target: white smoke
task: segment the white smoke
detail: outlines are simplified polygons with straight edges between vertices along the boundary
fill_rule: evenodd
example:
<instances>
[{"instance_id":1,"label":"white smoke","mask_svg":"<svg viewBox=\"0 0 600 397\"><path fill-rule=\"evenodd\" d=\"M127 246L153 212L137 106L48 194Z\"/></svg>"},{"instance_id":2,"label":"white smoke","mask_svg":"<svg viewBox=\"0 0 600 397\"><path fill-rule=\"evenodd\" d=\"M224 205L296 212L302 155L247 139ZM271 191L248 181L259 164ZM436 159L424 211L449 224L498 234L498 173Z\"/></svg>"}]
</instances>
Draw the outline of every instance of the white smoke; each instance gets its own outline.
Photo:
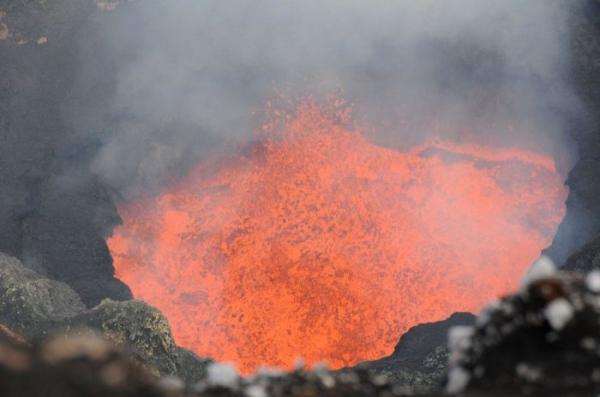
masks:
<instances>
[{"instance_id":1,"label":"white smoke","mask_svg":"<svg viewBox=\"0 0 600 397\"><path fill-rule=\"evenodd\" d=\"M65 107L66 114L77 130L84 130L97 135L100 146L93 170L126 195L141 187L160 183L185 169L210 152L251 140L266 101L282 88L289 95L326 95L338 89L356 105L357 116L371 123L382 143L394 146L410 144L431 133L457 135L467 129L483 142L511 143L520 138L523 146L534 146L550 152L563 145L566 117L577 105L565 81L567 66L565 55L568 39L567 23L569 0L409 0L387 1L308 0L300 2L265 0L197 1L193 0L129 1L113 11L99 16L94 24L95 42L85 38L81 73L76 77L74 105ZM87 111L81 109L82 99L90 104ZM101 100L95 98L99 90L104 94ZM509 127L518 133L508 134Z\"/></svg>"}]
</instances>

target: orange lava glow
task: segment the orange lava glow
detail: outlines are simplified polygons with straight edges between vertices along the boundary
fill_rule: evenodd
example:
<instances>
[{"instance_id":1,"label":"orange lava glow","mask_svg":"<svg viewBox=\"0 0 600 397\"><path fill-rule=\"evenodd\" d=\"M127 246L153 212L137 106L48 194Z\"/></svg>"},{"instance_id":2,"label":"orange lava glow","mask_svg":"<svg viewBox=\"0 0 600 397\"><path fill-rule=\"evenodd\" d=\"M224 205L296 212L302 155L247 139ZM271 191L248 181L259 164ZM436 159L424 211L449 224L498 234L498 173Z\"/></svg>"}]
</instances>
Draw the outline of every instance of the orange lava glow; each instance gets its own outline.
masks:
<instances>
[{"instance_id":1,"label":"orange lava glow","mask_svg":"<svg viewBox=\"0 0 600 397\"><path fill-rule=\"evenodd\" d=\"M390 355L401 334L413 325L442 319L456 311L477 311L490 299L514 289L529 264L549 244L564 213L566 190L550 156L519 149L493 148L434 140L403 152L373 144L357 126L349 127L350 112L331 113L309 100L277 123L266 124L262 142L218 166L198 165L190 174L155 197L119 206L123 222L108 241L118 277L130 286L135 296L157 307L168 317L177 342L201 355L235 363L245 375L264 365L290 368L299 356L309 363L325 361L335 368Z\"/></svg>"}]
</instances>

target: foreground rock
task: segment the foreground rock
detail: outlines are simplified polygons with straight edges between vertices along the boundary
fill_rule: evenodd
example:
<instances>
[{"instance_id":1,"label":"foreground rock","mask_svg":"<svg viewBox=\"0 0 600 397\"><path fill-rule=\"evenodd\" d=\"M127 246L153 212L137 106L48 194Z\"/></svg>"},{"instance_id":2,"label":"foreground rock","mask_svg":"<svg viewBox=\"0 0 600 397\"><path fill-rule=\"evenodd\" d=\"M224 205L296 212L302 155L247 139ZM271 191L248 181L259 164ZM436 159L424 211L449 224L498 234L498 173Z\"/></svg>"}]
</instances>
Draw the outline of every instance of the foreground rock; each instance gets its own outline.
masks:
<instances>
[{"instance_id":1,"label":"foreground rock","mask_svg":"<svg viewBox=\"0 0 600 397\"><path fill-rule=\"evenodd\" d=\"M62 336L48 339L46 342L32 346L24 343L16 343L14 339L0 333L0 395L4 397L36 397L40 396L61 397L104 397L108 396L123 397L151 397L163 395L153 377L120 351L114 348L104 339L89 333L76 336Z\"/></svg>"},{"instance_id":2,"label":"foreground rock","mask_svg":"<svg viewBox=\"0 0 600 397\"><path fill-rule=\"evenodd\" d=\"M201 359L194 354L177 346L174 340L169 326L163 315L156 309L142 302L136 301L120 302L105 300L93 309L87 310L75 291L64 283L48 279L27 268L17 259L0 253L0 322L29 339L41 338L51 334L64 333L77 337L85 329L90 328L99 332L102 336L120 349L129 352L135 361L156 376L178 376L190 383L196 382L203 377L206 364L211 361Z\"/></svg>"},{"instance_id":3,"label":"foreground rock","mask_svg":"<svg viewBox=\"0 0 600 397\"><path fill-rule=\"evenodd\" d=\"M492 305L480 316L475 327L456 329L451 332L451 353L448 389L452 392L466 391L471 392L495 391L504 395L537 395L552 396L597 395L600 391L600 273L594 272L586 276L575 273L562 273L531 280L519 293L507 297Z\"/></svg>"},{"instance_id":4,"label":"foreground rock","mask_svg":"<svg viewBox=\"0 0 600 397\"><path fill-rule=\"evenodd\" d=\"M104 338L85 331L77 335L51 337L42 342L29 344L9 331L6 335L0 332L0 395L4 397L39 397L43 396L78 397L114 396L121 397L224 397L285 397L343 397L390 397L401 396L442 397L443 393L416 394L408 388L379 375L375 375L363 369L349 369L343 372L332 372L324 368L306 371L300 369L292 373L262 372L250 378L239 377L234 369L224 364L210 363L203 378L190 388L180 379L175 377L158 378ZM569 390L551 389L544 392L534 389L512 389L500 380L512 377L513 371L503 372L497 371L492 375L497 377L484 388L473 383L463 395L468 397L545 396L589 396L591 392L576 388ZM515 363L509 359L508 363L499 360L501 370L513 369Z\"/></svg>"},{"instance_id":5,"label":"foreground rock","mask_svg":"<svg viewBox=\"0 0 600 397\"><path fill-rule=\"evenodd\" d=\"M103 338L88 332L83 332L78 335L58 336L33 345L17 343L14 338L5 338L0 334L0 393L2 397L39 397L43 396L78 397L104 397L108 396L125 397L211 397L224 396L255 397L278 396L324 396L328 397L377 396L407 396L407 390L387 381L382 377L374 376L363 370L355 370L340 374L323 369L307 372L301 370L285 374L266 372L249 379L240 378L232 368L223 364L211 364L202 380L189 389L179 378L170 377L159 379L132 360L122 351Z\"/></svg>"},{"instance_id":6,"label":"foreground rock","mask_svg":"<svg viewBox=\"0 0 600 397\"><path fill-rule=\"evenodd\" d=\"M173 338L169 324L162 314L156 309L140 301L130 301L120 302L105 300L95 308L64 321L55 331L63 331L87 327L100 331L102 335L120 348L128 350L139 364L145 367L157 376L179 376L188 383L196 382L204 376L204 369L211 360L202 360L194 354L177 346Z\"/></svg>"},{"instance_id":7,"label":"foreground rock","mask_svg":"<svg viewBox=\"0 0 600 397\"><path fill-rule=\"evenodd\" d=\"M415 326L402 336L393 353L388 357L378 360L359 364L357 368L366 369L375 374L382 375L396 383L408 386L415 391L422 392L433 391L440 388L447 372L447 366L449 351L447 347L447 335L450 328L456 326L466 326L473 325L475 321L475 316L469 313L457 313L443 321Z\"/></svg>"},{"instance_id":8,"label":"foreground rock","mask_svg":"<svg viewBox=\"0 0 600 397\"><path fill-rule=\"evenodd\" d=\"M49 329L68 318L83 312L85 308L78 295L66 284L45 278L31 270L25 268L20 261L15 258L0 253L0 323L7 324L17 331L29 337L45 335Z\"/></svg>"}]
</instances>

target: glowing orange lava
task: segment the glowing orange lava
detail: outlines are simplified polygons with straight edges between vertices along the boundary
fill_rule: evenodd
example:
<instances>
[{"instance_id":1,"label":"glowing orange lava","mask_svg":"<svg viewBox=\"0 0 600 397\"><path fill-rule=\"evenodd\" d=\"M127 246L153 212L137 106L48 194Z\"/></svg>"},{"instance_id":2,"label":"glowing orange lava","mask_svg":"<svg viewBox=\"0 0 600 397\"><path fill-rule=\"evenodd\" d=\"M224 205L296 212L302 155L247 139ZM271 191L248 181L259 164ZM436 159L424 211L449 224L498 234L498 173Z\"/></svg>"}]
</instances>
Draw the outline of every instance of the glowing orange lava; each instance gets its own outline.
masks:
<instances>
[{"instance_id":1,"label":"glowing orange lava","mask_svg":"<svg viewBox=\"0 0 600 397\"><path fill-rule=\"evenodd\" d=\"M415 324L443 319L454 311L477 311L487 300L512 290L528 266L550 242L564 213L565 189L550 157L518 149L497 149L439 141L430 142L404 152L372 144L356 127L348 127L349 113L330 114L309 100L279 124L266 124L271 133L249 151L215 169L202 164L183 179L157 197L120 206L123 223L108 241L119 277L131 287L135 297L158 307L168 317L177 342L201 355L235 363L244 374L262 365L288 367L300 356L310 363L325 361L337 368L390 354L402 333Z\"/></svg>"}]
</instances>

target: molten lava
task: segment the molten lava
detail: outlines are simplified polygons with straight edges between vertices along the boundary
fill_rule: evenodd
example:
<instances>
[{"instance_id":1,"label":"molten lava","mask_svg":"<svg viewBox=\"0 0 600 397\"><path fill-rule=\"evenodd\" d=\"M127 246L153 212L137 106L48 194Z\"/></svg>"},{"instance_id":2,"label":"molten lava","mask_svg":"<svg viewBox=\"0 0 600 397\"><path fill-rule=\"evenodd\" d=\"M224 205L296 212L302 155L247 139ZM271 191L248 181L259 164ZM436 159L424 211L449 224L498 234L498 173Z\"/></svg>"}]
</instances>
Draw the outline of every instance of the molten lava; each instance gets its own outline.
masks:
<instances>
[{"instance_id":1,"label":"molten lava","mask_svg":"<svg viewBox=\"0 0 600 397\"><path fill-rule=\"evenodd\" d=\"M390 354L402 333L415 324L443 319L454 311L477 311L487 300L512 290L528 266L550 242L564 213L565 189L550 157L518 149L498 149L436 141L403 152L372 144L356 127L348 127L348 111L333 115L309 100L279 124L266 124L266 133L260 144L215 168L200 163L188 176L156 197L120 206L123 223L108 241L118 276L130 286L135 296L157 307L168 317L177 342L204 356L235 363L244 374L262 365L288 367L300 356L310 363L325 361L337 368Z\"/></svg>"}]
</instances>

